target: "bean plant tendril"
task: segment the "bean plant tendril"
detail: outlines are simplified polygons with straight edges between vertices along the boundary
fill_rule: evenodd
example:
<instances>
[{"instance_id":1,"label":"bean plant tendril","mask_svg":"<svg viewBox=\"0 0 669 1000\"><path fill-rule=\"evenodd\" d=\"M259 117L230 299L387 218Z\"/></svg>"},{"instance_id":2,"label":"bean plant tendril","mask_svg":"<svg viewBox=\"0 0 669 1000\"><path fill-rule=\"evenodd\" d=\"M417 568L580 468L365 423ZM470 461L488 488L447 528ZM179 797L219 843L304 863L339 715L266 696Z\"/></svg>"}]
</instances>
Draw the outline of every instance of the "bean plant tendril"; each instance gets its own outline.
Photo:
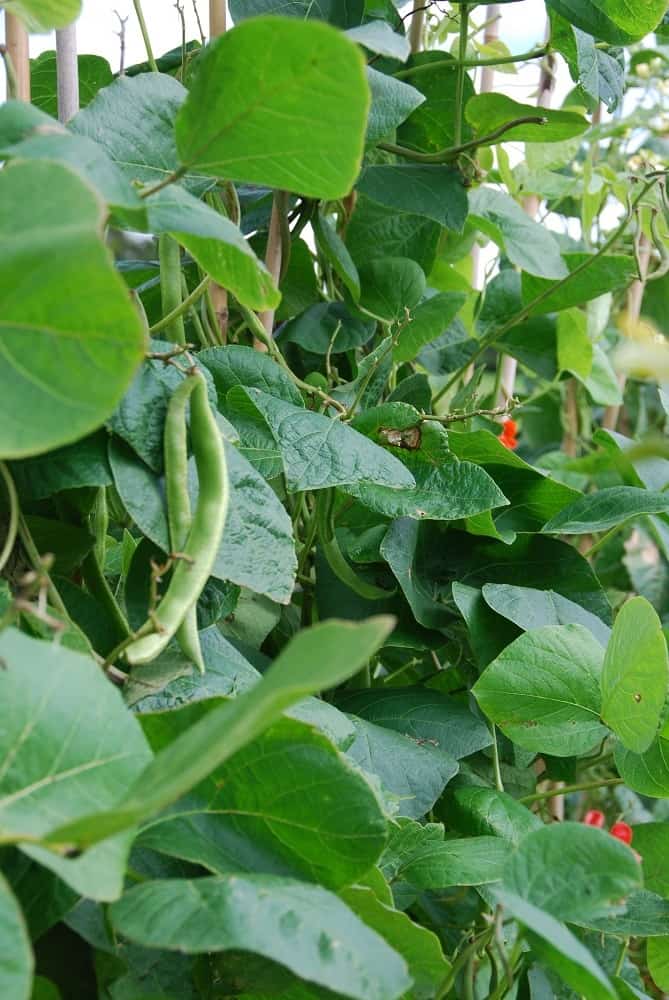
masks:
<instances>
[{"instance_id":1,"label":"bean plant tendril","mask_svg":"<svg viewBox=\"0 0 669 1000\"><path fill-rule=\"evenodd\" d=\"M345 0L286 8L269 0L135 0L123 10L76 0L0 0L7 99L0 118L0 1000L549 1000L660 1000L669 995L669 530L669 214L667 154L669 17L666 0L499 0L416 0L383 6Z\"/></svg>"}]
</instances>

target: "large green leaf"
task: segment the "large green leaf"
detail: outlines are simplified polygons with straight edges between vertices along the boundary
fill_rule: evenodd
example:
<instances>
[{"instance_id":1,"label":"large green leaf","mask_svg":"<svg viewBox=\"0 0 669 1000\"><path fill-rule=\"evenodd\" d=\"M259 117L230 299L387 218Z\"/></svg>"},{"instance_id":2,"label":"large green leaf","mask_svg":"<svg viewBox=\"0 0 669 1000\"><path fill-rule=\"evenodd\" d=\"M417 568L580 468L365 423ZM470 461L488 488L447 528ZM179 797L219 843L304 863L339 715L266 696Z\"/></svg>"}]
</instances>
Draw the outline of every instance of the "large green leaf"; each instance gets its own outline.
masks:
<instances>
[{"instance_id":1,"label":"large green leaf","mask_svg":"<svg viewBox=\"0 0 669 1000\"><path fill-rule=\"evenodd\" d=\"M137 844L204 866L217 875L235 871L263 872L304 878L335 889L359 880L377 860L387 838L387 822L375 793L362 774L325 737L303 722L284 718L218 768L202 784L143 830ZM212 706L200 704L181 711L142 716L142 722L154 751L160 751Z\"/></svg>"},{"instance_id":2,"label":"large green leaf","mask_svg":"<svg viewBox=\"0 0 669 1000\"><path fill-rule=\"evenodd\" d=\"M455 789L446 793L440 810L448 819L449 826L462 834L478 836L499 836L516 845L530 832L542 826L540 818L507 793L481 786L470 785Z\"/></svg>"},{"instance_id":3,"label":"large green leaf","mask_svg":"<svg viewBox=\"0 0 669 1000\"><path fill-rule=\"evenodd\" d=\"M659 938L669 934L669 902L655 893L644 889L631 892L623 902L624 910L598 918L576 917L572 922L600 933L625 938L632 936L637 937Z\"/></svg>"},{"instance_id":4,"label":"large green leaf","mask_svg":"<svg viewBox=\"0 0 669 1000\"><path fill-rule=\"evenodd\" d=\"M227 397L232 406L250 407L261 414L270 429L282 456L288 489L292 492L358 483L376 483L394 490L414 487L415 481L408 469L396 458L341 421L292 405L256 388L232 388Z\"/></svg>"},{"instance_id":5,"label":"large green leaf","mask_svg":"<svg viewBox=\"0 0 669 1000\"><path fill-rule=\"evenodd\" d=\"M57 118L57 59L55 50L47 50L31 61L30 69L31 95L32 104L53 117ZM113 73L108 61L101 56L90 54L78 56L79 108L87 107L99 89L112 83Z\"/></svg>"},{"instance_id":6,"label":"large green leaf","mask_svg":"<svg viewBox=\"0 0 669 1000\"><path fill-rule=\"evenodd\" d=\"M594 919L610 915L615 904L641 885L641 869L629 847L612 837L607 832L575 823L562 823L544 826L530 833L522 840L504 873L503 887L561 920Z\"/></svg>"},{"instance_id":7,"label":"large green leaf","mask_svg":"<svg viewBox=\"0 0 669 1000\"><path fill-rule=\"evenodd\" d=\"M568 272L555 237L547 229L528 217L527 213L507 194L488 187L480 187L469 196L470 214L471 221L501 248L512 263L530 275L535 275L542 279L562 279Z\"/></svg>"},{"instance_id":8,"label":"large green leaf","mask_svg":"<svg viewBox=\"0 0 669 1000\"><path fill-rule=\"evenodd\" d=\"M393 31L391 26L388 22L380 20L371 20L369 23L352 28L347 31L347 36L366 48L380 55L384 55L405 62L410 53L410 46L409 39L404 35Z\"/></svg>"},{"instance_id":9,"label":"large green leaf","mask_svg":"<svg viewBox=\"0 0 669 1000\"><path fill-rule=\"evenodd\" d=\"M468 101L465 111L466 118L475 130L478 136L485 136L509 122L528 116L538 116L544 119L544 124L521 124L505 132L497 141L509 142L513 141L536 142L558 142L580 135L587 130L589 124L586 118L575 112L541 108L519 103L501 93L477 94Z\"/></svg>"},{"instance_id":10,"label":"large green leaf","mask_svg":"<svg viewBox=\"0 0 669 1000\"><path fill-rule=\"evenodd\" d=\"M371 104L367 124L366 141L367 145L373 145L383 139L392 137L396 128L419 106L425 101L425 97L419 90L368 66L367 73L368 83L371 94Z\"/></svg>"},{"instance_id":11,"label":"large green leaf","mask_svg":"<svg viewBox=\"0 0 669 1000\"><path fill-rule=\"evenodd\" d=\"M237 226L180 187L172 184L146 201L149 231L156 233L171 232L211 277L231 292L242 303L252 309L276 308L280 300L280 295L269 272L255 255Z\"/></svg>"},{"instance_id":12,"label":"large green leaf","mask_svg":"<svg viewBox=\"0 0 669 1000\"><path fill-rule=\"evenodd\" d=\"M441 292L423 300L412 310L410 319L400 332L393 350L394 359L399 362L413 361L425 345L439 337L450 325L466 300L466 295L461 292Z\"/></svg>"},{"instance_id":13,"label":"large green leaf","mask_svg":"<svg viewBox=\"0 0 669 1000\"><path fill-rule=\"evenodd\" d=\"M669 900L669 872L666 865L667 852L669 848L669 822L651 822L634 825L634 845L641 855L645 887Z\"/></svg>"},{"instance_id":14,"label":"large green leaf","mask_svg":"<svg viewBox=\"0 0 669 1000\"><path fill-rule=\"evenodd\" d=\"M448 627L452 615L443 600L441 581L429 572L424 571L425 553L424 534L422 526L418 520L406 517L401 517L391 523L380 545L380 554L386 561L399 584L417 622L427 628L439 629Z\"/></svg>"},{"instance_id":15,"label":"large green leaf","mask_svg":"<svg viewBox=\"0 0 669 1000\"><path fill-rule=\"evenodd\" d=\"M627 0L548 0L548 6L566 19L573 25L603 41L616 45L624 45L640 40L659 25L666 10L666 0L644 0L644 3L631 3Z\"/></svg>"},{"instance_id":16,"label":"large green leaf","mask_svg":"<svg viewBox=\"0 0 669 1000\"><path fill-rule=\"evenodd\" d=\"M160 183L176 170L178 161L174 131L174 122L178 111L186 97L187 91L176 79L166 74L143 73L135 77L120 76L110 85L100 90L92 102L72 119L68 126L76 133L87 136L99 143L132 181L150 185ZM188 172L184 179L185 185L195 191L202 191L212 184L211 178Z\"/></svg>"},{"instance_id":17,"label":"large green leaf","mask_svg":"<svg viewBox=\"0 0 669 1000\"><path fill-rule=\"evenodd\" d=\"M271 395L276 396L297 406L305 406L298 388L286 372L273 360L263 353L244 346L234 345L210 348L198 352L197 359L211 372L218 396L219 407L223 409L228 390L234 386L256 387Z\"/></svg>"},{"instance_id":18,"label":"large green leaf","mask_svg":"<svg viewBox=\"0 0 669 1000\"><path fill-rule=\"evenodd\" d=\"M627 602L618 613L607 649L602 670L602 718L616 734L625 748L641 754L650 747L656 735L665 703L669 678L666 642L660 619L651 604L644 597L638 596Z\"/></svg>"},{"instance_id":19,"label":"large green leaf","mask_svg":"<svg viewBox=\"0 0 669 1000\"><path fill-rule=\"evenodd\" d=\"M467 197L462 178L458 172L447 166L404 163L371 165L366 168L356 182L356 188L374 201L402 212L406 212L431 219L451 230L462 231L467 214Z\"/></svg>"},{"instance_id":20,"label":"large green leaf","mask_svg":"<svg viewBox=\"0 0 669 1000\"><path fill-rule=\"evenodd\" d=\"M139 319L130 302L122 282L113 269L102 239L103 207L88 185L61 164L35 161L5 168L0 177L0 234L4 248L0 265L0 294L3 300L1 339L3 362L0 386L0 456L17 457L39 453L76 440L102 424L118 403L142 358L144 343Z\"/></svg>"},{"instance_id":21,"label":"large green leaf","mask_svg":"<svg viewBox=\"0 0 669 1000\"><path fill-rule=\"evenodd\" d=\"M107 455L107 434L101 430L70 445L49 452L45 455L17 461L11 463L11 472L20 495L25 500L41 500L61 491L72 488L108 486L112 481Z\"/></svg>"},{"instance_id":22,"label":"large green leaf","mask_svg":"<svg viewBox=\"0 0 669 1000\"><path fill-rule=\"evenodd\" d=\"M281 0L231 0L229 7L235 25L249 18L265 14L278 14L301 18L310 18L326 21L343 28L360 24L363 18L364 6L362 0L299 0L288 6Z\"/></svg>"},{"instance_id":23,"label":"large green leaf","mask_svg":"<svg viewBox=\"0 0 669 1000\"><path fill-rule=\"evenodd\" d=\"M287 645L259 684L233 701L213 709L161 751L128 790L118 809L111 812L101 812L54 834L53 840L69 838L91 844L153 815L184 795L279 718L282 712L296 702L324 688L335 686L355 673L369 659L391 630L394 619L380 616L358 624L332 620L299 632Z\"/></svg>"},{"instance_id":24,"label":"large green leaf","mask_svg":"<svg viewBox=\"0 0 669 1000\"><path fill-rule=\"evenodd\" d=\"M541 295L543 299L531 309L530 315L538 315L574 307L599 297L609 292L623 288L633 280L637 272L635 261L628 256L612 255L595 256L580 252L573 252L564 254L563 259L572 277L558 287L557 283L526 270L522 278L522 292L523 302L528 305ZM574 273L586 263L587 267Z\"/></svg>"},{"instance_id":25,"label":"large green leaf","mask_svg":"<svg viewBox=\"0 0 669 1000\"><path fill-rule=\"evenodd\" d=\"M404 687L387 689L344 692L337 703L339 707L378 725L403 733L420 743L428 743L445 751L457 759L468 756L490 745L491 739L488 728L484 722L473 715L465 703L424 687Z\"/></svg>"},{"instance_id":26,"label":"large green leaf","mask_svg":"<svg viewBox=\"0 0 669 1000\"><path fill-rule=\"evenodd\" d=\"M132 888L111 910L111 920L119 933L143 945L195 953L235 950L259 954L284 966L303 979L357 1000L398 1000L411 985L406 963L378 934L367 927L341 900L321 887L265 875L236 875L195 879L157 880Z\"/></svg>"},{"instance_id":27,"label":"large green leaf","mask_svg":"<svg viewBox=\"0 0 669 1000\"><path fill-rule=\"evenodd\" d=\"M458 95L458 83L455 59L443 51L432 50L413 54L402 74L406 82L425 95L426 100L416 109L398 130L398 139L403 145L428 152L436 152L454 145L456 141L455 127L457 100L467 101L474 93L473 84L469 75L465 73L462 94ZM471 138L472 131L466 120L463 124L461 139L465 141Z\"/></svg>"},{"instance_id":28,"label":"large green leaf","mask_svg":"<svg viewBox=\"0 0 669 1000\"><path fill-rule=\"evenodd\" d=\"M618 744L615 751L615 763L621 777L627 786L639 794L653 798L669 798L669 740L658 735L649 748L643 753L639 754L629 750Z\"/></svg>"},{"instance_id":29,"label":"large green leaf","mask_svg":"<svg viewBox=\"0 0 669 1000\"><path fill-rule=\"evenodd\" d=\"M437 889L455 886L491 884L500 880L512 854L512 845L502 837L480 836L429 843L414 853L401 869L402 878L418 888Z\"/></svg>"},{"instance_id":30,"label":"large green leaf","mask_svg":"<svg viewBox=\"0 0 669 1000\"><path fill-rule=\"evenodd\" d=\"M579 994L587 996L589 1000L618 1000L616 993L603 971L586 947L559 921L533 904L511 893L498 891L496 896L506 912L522 924L533 951L542 962L549 966L570 986Z\"/></svg>"},{"instance_id":31,"label":"large green leaf","mask_svg":"<svg viewBox=\"0 0 669 1000\"><path fill-rule=\"evenodd\" d=\"M424 294L426 285L424 273L416 262L407 258L383 256L366 264L360 271L361 292L359 303L360 308L375 318L386 323L405 321L406 311L411 311L418 303Z\"/></svg>"},{"instance_id":32,"label":"large green leaf","mask_svg":"<svg viewBox=\"0 0 669 1000\"><path fill-rule=\"evenodd\" d=\"M580 624L589 629L605 648L611 634L611 629L596 615L553 590L540 590L535 588L492 583L483 585L482 592L484 600L492 610L513 622L525 631L529 631L549 625L559 625Z\"/></svg>"},{"instance_id":33,"label":"large green leaf","mask_svg":"<svg viewBox=\"0 0 669 1000\"><path fill-rule=\"evenodd\" d=\"M581 534L605 531L631 518L646 514L657 514L669 512L669 494L628 486L618 486L604 489L587 495L565 507L548 522L542 530L548 534Z\"/></svg>"},{"instance_id":34,"label":"large green leaf","mask_svg":"<svg viewBox=\"0 0 669 1000\"><path fill-rule=\"evenodd\" d=\"M137 720L124 707L118 691L113 688L93 660L55 645L30 638L10 628L0 636L0 653L5 669L0 670L1 754L5 761L0 782L0 828L5 839L22 844L22 849L81 891L94 898L115 899L122 888L125 859L129 846L127 837L113 838L82 859L67 860L41 847L30 845L46 837L56 826L73 821L95 809L114 808L152 757Z\"/></svg>"},{"instance_id":35,"label":"large green leaf","mask_svg":"<svg viewBox=\"0 0 669 1000\"><path fill-rule=\"evenodd\" d=\"M549 626L525 633L508 646L485 671L472 690L482 710L512 741L527 749L559 756L573 756L587 752L607 734L599 720L601 699L599 683L603 654L602 647L586 629L579 625L562 626Z\"/></svg>"},{"instance_id":36,"label":"large green leaf","mask_svg":"<svg viewBox=\"0 0 669 1000\"><path fill-rule=\"evenodd\" d=\"M9 12L19 17L23 20L30 31L39 32L47 32L55 28L63 28L73 21L79 16L81 9L81 0L2 0L1 6Z\"/></svg>"},{"instance_id":37,"label":"large green leaf","mask_svg":"<svg viewBox=\"0 0 669 1000\"><path fill-rule=\"evenodd\" d=\"M363 57L355 44L327 25L274 17L248 20L210 44L200 58L198 70L176 124L177 143L182 162L207 174L282 188L312 197L334 199L348 194L359 172L369 100Z\"/></svg>"},{"instance_id":38,"label":"large green leaf","mask_svg":"<svg viewBox=\"0 0 669 1000\"><path fill-rule=\"evenodd\" d=\"M364 266L368 261L379 256L379 248L383 247L384 255L410 258L420 265L427 275L434 262L442 229L439 224L423 216L395 210L374 201L360 193L356 203L356 208L346 231L346 244L352 258L358 267Z\"/></svg>"},{"instance_id":39,"label":"large green leaf","mask_svg":"<svg viewBox=\"0 0 669 1000\"><path fill-rule=\"evenodd\" d=\"M646 955L649 971L654 982L659 989L666 991L669 987L669 936L648 940Z\"/></svg>"},{"instance_id":40,"label":"large green leaf","mask_svg":"<svg viewBox=\"0 0 669 1000\"><path fill-rule=\"evenodd\" d=\"M7 1000L30 1000L31 995L34 960L28 932L21 909L4 876L0 872L0 989Z\"/></svg>"},{"instance_id":41,"label":"large green leaf","mask_svg":"<svg viewBox=\"0 0 669 1000\"><path fill-rule=\"evenodd\" d=\"M357 738L347 751L347 756L365 771L379 778L384 791L397 801L397 810L399 815L417 819L425 815L439 797L448 783L458 770L458 763L451 755L428 742L417 741L406 735L374 724L366 720L352 716Z\"/></svg>"},{"instance_id":42,"label":"large green leaf","mask_svg":"<svg viewBox=\"0 0 669 1000\"><path fill-rule=\"evenodd\" d=\"M442 982L451 970L450 964L444 956L439 938L434 932L413 922L406 914L397 911L380 901L371 889L363 886L352 886L339 894L354 913L382 937L406 960L413 983L411 994L419 1000L428 1000L434 996Z\"/></svg>"}]
</instances>

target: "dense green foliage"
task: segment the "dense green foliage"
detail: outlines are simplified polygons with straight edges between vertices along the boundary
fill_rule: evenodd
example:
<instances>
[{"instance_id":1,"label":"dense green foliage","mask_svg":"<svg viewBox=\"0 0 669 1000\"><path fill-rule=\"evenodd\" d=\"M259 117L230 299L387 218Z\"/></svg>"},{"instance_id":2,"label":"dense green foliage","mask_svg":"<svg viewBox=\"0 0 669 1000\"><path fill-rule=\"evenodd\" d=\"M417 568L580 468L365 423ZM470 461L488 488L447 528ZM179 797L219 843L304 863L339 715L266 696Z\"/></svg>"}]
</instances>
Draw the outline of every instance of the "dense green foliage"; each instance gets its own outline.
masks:
<instances>
[{"instance_id":1,"label":"dense green foliage","mask_svg":"<svg viewBox=\"0 0 669 1000\"><path fill-rule=\"evenodd\" d=\"M669 680L666 633L669 617L669 347L669 204L665 190L669 33L666 0L546 0L551 41L520 58L549 74L566 62L575 87L559 109L520 103L500 93L477 93L481 65L515 73L515 56L484 34L484 5L427 3L408 39L411 12L384 0L328 0L285 7L274 0L231 0L234 28L206 45L190 44L117 76L99 56L79 56L81 109L66 126L57 122L55 55L32 60L33 104L10 98L0 109L0 836L0 997L4 1000L192 1000L196 998L409 1000L610 1000L661 996L669 987ZM64 26L79 12L77 0L0 0L32 30ZM502 0L502 17L523 17L524 0ZM486 246L487 278L477 282L474 258Z\"/></svg>"}]
</instances>

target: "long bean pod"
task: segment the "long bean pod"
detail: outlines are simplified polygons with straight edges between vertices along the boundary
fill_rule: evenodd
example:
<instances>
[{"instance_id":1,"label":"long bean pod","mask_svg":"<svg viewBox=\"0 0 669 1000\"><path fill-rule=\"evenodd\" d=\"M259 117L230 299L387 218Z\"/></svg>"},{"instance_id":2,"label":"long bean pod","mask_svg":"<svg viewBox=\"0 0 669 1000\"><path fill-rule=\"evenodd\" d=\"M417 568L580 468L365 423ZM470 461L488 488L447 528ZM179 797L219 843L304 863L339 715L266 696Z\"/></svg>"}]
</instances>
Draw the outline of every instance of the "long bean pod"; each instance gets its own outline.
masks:
<instances>
[{"instance_id":1,"label":"long bean pod","mask_svg":"<svg viewBox=\"0 0 669 1000\"><path fill-rule=\"evenodd\" d=\"M201 373L195 370L187 376L194 383L190 393L190 422L192 446L198 475L199 495L187 541L177 562L167 589L153 615L139 631L138 638L126 648L126 656L131 665L149 662L162 652L176 632L202 591L212 570L223 532L229 499L229 488L223 442L208 400L205 380Z\"/></svg>"}]
</instances>

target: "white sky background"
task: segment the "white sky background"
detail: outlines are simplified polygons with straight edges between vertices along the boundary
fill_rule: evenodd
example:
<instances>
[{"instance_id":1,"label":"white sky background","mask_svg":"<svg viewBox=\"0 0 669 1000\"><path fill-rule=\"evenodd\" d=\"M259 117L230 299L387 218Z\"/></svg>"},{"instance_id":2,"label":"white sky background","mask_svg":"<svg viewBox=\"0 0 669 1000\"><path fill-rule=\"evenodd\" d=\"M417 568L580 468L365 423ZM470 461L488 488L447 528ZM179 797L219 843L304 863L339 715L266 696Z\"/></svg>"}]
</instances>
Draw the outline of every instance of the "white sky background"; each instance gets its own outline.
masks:
<instances>
[{"instance_id":1,"label":"white sky background","mask_svg":"<svg viewBox=\"0 0 669 1000\"><path fill-rule=\"evenodd\" d=\"M84 0L82 15L77 25L79 53L96 53L108 59L114 72L118 71L120 49L117 34L119 26L114 10L128 19L126 26L126 65L145 60L146 54L131 0ZM521 4L502 7L501 37L513 53L522 53L543 42L545 31L545 8L543 0L526 0ZM179 45L181 41L181 29L179 17L172 0L143 0L142 4L154 51L158 55ZM539 67L535 64L528 66L516 75L497 73L495 89L519 100L530 100L538 79ZM31 35L30 52L33 57L45 50L55 48L54 35ZM182 0L186 17L188 40L199 37L191 0ZM204 30L208 33L208 0L199 0L198 7ZM556 97L559 102L570 87L567 73L566 81L561 80ZM481 21L485 13L485 6L475 10L475 19ZM4 79L0 83L0 96L4 97Z\"/></svg>"}]
</instances>

